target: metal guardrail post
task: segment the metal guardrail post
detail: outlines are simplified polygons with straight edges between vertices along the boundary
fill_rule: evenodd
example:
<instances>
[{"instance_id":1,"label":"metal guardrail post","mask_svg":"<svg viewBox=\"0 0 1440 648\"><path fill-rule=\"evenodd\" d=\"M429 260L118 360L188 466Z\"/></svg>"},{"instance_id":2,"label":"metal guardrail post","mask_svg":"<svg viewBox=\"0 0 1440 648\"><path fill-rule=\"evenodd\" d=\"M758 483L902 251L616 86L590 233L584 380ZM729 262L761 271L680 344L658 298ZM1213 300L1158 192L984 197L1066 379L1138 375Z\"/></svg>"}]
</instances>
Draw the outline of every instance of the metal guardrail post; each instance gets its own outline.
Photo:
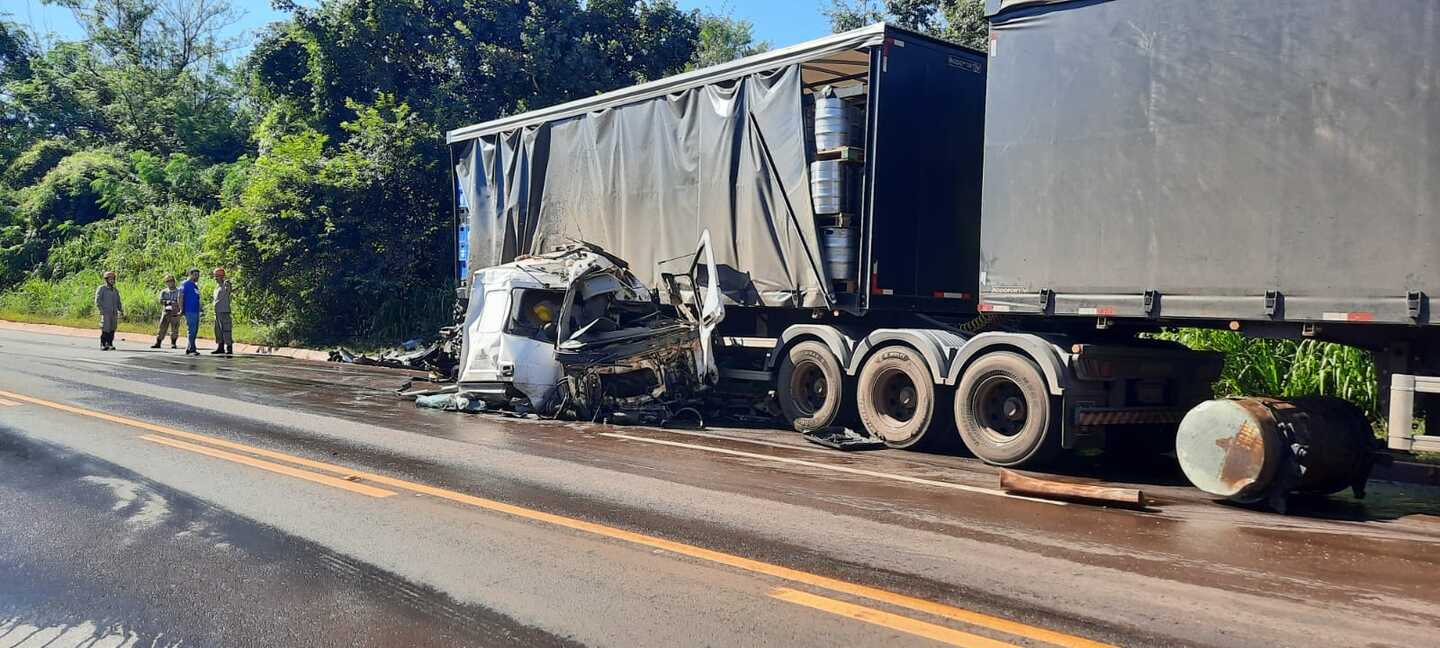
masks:
<instances>
[{"instance_id":1,"label":"metal guardrail post","mask_svg":"<svg viewBox=\"0 0 1440 648\"><path fill-rule=\"evenodd\" d=\"M1394 374L1391 381L1388 432L1388 447L1392 450L1408 452L1413 448L1413 418L1416 380L1414 375Z\"/></svg>"}]
</instances>

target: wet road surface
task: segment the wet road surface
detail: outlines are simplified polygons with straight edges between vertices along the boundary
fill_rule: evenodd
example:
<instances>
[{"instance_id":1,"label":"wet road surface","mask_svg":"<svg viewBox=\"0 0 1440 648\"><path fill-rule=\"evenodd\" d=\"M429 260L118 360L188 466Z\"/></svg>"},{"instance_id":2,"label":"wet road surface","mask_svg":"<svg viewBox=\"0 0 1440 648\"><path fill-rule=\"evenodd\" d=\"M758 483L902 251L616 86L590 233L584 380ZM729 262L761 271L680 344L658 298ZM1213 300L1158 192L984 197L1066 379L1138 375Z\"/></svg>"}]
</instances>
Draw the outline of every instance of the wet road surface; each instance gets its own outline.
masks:
<instances>
[{"instance_id":1,"label":"wet road surface","mask_svg":"<svg viewBox=\"0 0 1440 648\"><path fill-rule=\"evenodd\" d=\"M1340 497L1301 502L1298 515L1280 516L1219 504L1186 487L1163 458L1138 471L1104 463L1070 468L1071 474L1137 483L1159 503L1140 512L1024 500L999 493L995 471L965 457L888 451L845 454L808 445L792 433L757 430L686 431L611 427L422 411L392 396L403 376L383 370L266 358L193 358L136 347L101 353L88 340L0 330L0 647L54 645L626 645L1416 646L1440 644L1440 491L1375 482L1366 501Z\"/></svg>"}]
</instances>

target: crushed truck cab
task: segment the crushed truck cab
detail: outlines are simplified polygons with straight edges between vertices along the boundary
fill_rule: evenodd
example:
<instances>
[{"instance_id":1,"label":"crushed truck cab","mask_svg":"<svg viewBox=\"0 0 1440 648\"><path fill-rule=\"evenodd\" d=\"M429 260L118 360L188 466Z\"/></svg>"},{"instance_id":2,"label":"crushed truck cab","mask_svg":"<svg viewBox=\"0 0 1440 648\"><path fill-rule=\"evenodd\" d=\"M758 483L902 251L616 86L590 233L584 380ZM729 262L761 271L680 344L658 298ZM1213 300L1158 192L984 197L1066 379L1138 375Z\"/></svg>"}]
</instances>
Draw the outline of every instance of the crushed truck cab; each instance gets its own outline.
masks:
<instances>
[{"instance_id":1,"label":"crushed truck cab","mask_svg":"<svg viewBox=\"0 0 1440 648\"><path fill-rule=\"evenodd\" d=\"M630 271L627 263L592 244L577 243L551 253L520 258L513 262L475 272L466 319L459 379L460 392L481 398L489 406L590 418L617 411L648 412L651 417L666 417L669 404L689 398L715 382L718 374L713 357L711 336L724 314L707 232L702 237L688 275L664 275L670 310L662 306L656 294Z\"/></svg>"}]
</instances>

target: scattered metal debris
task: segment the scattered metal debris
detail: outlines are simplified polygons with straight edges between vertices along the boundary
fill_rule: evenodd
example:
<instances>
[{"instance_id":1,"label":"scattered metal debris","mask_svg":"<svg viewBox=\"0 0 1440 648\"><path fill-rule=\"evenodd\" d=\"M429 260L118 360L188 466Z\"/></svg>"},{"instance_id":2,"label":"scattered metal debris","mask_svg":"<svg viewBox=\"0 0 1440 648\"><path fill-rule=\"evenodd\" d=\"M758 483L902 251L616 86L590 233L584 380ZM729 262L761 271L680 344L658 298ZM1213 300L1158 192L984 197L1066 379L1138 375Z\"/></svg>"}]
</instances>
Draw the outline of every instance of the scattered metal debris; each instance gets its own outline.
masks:
<instances>
[{"instance_id":1,"label":"scattered metal debris","mask_svg":"<svg viewBox=\"0 0 1440 648\"><path fill-rule=\"evenodd\" d=\"M886 447L883 441L870 435L863 431L857 431L847 427L833 426L824 429L804 432L803 436L809 442L835 449L845 451L852 451L882 449Z\"/></svg>"},{"instance_id":2,"label":"scattered metal debris","mask_svg":"<svg viewBox=\"0 0 1440 648\"><path fill-rule=\"evenodd\" d=\"M441 328L437 341L423 346L416 340L407 341L399 348L386 351L378 355L356 354L342 347L331 352L329 361L360 365L427 371L434 380L454 380L460 345L460 330L456 327Z\"/></svg>"},{"instance_id":3,"label":"scattered metal debris","mask_svg":"<svg viewBox=\"0 0 1440 648\"><path fill-rule=\"evenodd\" d=\"M1106 487L1041 479L1002 469L1000 473L1000 487L1007 492L1037 497L1083 502L1112 504L1132 508L1145 508L1147 501L1142 491L1137 489Z\"/></svg>"}]
</instances>

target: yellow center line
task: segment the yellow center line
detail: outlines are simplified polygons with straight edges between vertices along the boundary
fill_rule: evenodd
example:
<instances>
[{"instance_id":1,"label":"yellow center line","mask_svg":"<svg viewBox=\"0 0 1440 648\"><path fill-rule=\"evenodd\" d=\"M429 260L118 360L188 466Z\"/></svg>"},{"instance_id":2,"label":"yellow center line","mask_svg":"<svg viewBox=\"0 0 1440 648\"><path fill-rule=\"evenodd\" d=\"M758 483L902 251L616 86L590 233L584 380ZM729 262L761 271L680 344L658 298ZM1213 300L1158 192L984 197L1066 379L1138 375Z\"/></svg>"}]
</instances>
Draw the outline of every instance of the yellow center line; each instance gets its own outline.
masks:
<instances>
[{"instance_id":1,"label":"yellow center line","mask_svg":"<svg viewBox=\"0 0 1440 648\"><path fill-rule=\"evenodd\" d=\"M0 398L8 398L167 435L231 449L431 496L491 511L677 554L742 570L937 616L1066 648L1115 648L1110 645L946 604L913 597L878 588L862 585L666 539L408 481L361 471L154 424L0 390Z\"/></svg>"},{"instance_id":2,"label":"yellow center line","mask_svg":"<svg viewBox=\"0 0 1440 648\"><path fill-rule=\"evenodd\" d=\"M396 492L315 473L288 466L282 465L172 439L141 434L140 439L187 451L233 462L280 474L298 478L349 491L377 498L389 497L397 494Z\"/></svg>"},{"instance_id":3,"label":"yellow center line","mask_svg":"<svg viewBox=\"0 0 1440 648\"><path fill-rule=\"evenodd\" d=\"M982 636L842 601L787 588L773 588L769 593L769 597L792 603L951 645L967 648L1018 648L1015 644L999 641Z\"/></svg>"}]
</instances>

